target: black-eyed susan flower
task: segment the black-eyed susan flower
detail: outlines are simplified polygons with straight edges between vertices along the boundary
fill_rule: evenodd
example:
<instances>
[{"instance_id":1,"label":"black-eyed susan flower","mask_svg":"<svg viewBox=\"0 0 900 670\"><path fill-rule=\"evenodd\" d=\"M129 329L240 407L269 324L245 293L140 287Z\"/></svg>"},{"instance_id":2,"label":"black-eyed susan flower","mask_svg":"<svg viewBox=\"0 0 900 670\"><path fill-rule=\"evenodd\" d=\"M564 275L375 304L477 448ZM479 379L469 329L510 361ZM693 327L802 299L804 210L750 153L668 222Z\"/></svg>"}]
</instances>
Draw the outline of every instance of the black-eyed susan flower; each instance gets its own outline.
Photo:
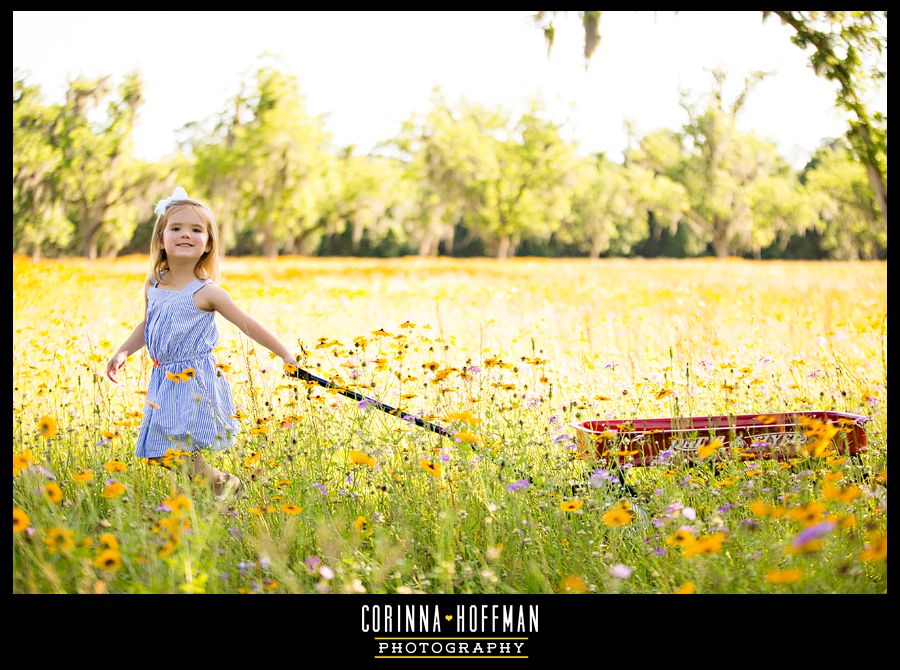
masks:
<instances>
[{"instance_id":1,"label":"black-eyed susan flower","mask_svg":"<svg viewBox=\"0 0 900 670\"><path fill-rule=\"evenodd\" d=\"M49 501L57 503L61 502L63 496L61 488L54 482L49 482L43 486L43 491L45 496Z\"/></svg>"},{"instance_id":2,"label":"black-eyed susan flower","mask_svg":"<svg viewBox=\"0 0 900 670\"><path fill-rule=\"evenodd\" d=\"M349 455L350 461L353 465L365 465L371 467L375 466L375 461L371 457L364 453L357 450L351 450Z\"/></svg>"},{"instance_id":3,"label":"black-eyed susan flower","mask_svg":"<svg viewBox=\"0 0 900 670\"><path fill-rule=\"evenodd\" d=\"M725 538L724 533L712 533L714 534L700 536L692 543L684 547L683 554L687 557L693 556L704 553L718 553L721 549L722 544Z\"/></svg>"},{"instance_id":4,"label":"black-eyed susan flower","mask_svg":"<svg viewBox=\"0 0 900 670\"><path fill-rule=\"evenodd\" d=\"M55 527L48 530L46 537L44 538L44 542L47 546L49 552L52 554L59 552L66 553L70 552L74 547L74 535L72 531L65 528Z\"/></svg>"},{"instance_id":5,"label":"black-eyed susan flower","mask_svg":"<svg viewBox=\"0 0 900 670\"><path fill-rule=\"evenodd\" d=\"M125 493L126 489L125 485L117 481L112 481L106 485L103 491L100 495L105 498L112 498L120 496Z\"/></svg>"},{"instance_id":6,"label":"black-eyed susan flower","mask_svg":"<svg viewBox=\"0 0 900 670\"><path fill-rule=\"evenodd\" d=\"M119 543L116 537L111 533L104 533L99 536L98 541L104 549L112 549L119 550Z\"/></svg>"},{"instance_id":7,"label":"black-eyed susan flower","mask_svg":"<svg viewBox=\"0 0 900 670\"><path fill-rule=\"evenodd\" d=\"M583 578L578 575L570 575L561 580L559 585L558 592L563 593L586 593L589 587Z\"/></svg>"},{"instance_id":8,"label":"black-eyed susan flower","mask_svg":"<svg viewBox=\"0 0 900 670\"><path fill-rule=\"evenodd\" d=\"M698 448L697 453L698 458L705 459L717 451L723 444L723 437L717 437L706 444Z\"/></svg>"},{"instance_id":9,"label":"black-eyed susan flower","mask_svg":"<svg viewBox=\"0 0 900 670\"><path fill-rule=\"evenodd\" d=\"M178 383L182 381L181 373L166 372L166 379L174 383Z\"/></svg>"},{"instance_id":10,"label":"black-eyed susan flower","mask_svg":"<svg viewBox=\"0 0 900 670\"><path fill-rule=\"evenodd\" d=\"M634 518L630 511L628 511L617 506L603 515L602 520L605 525L612 527L623 526L629 524L632 520Z\"/></svg>"},{"instance_id":11,"label":"black-eyed susan flower","mask_svg":"<svg viewBox=\"0 0 900 670\"><path fill-rule=\"evenodd\" d=\"M286 503L279 506L281 511L288 515L296 515L302 513L302 508L294 504Z\"/></svg>"},{"instance_id":12,"label":"black-eyed susan flower","mask_svg":"<svg viewBox=\"0 0 900 670\"><path fill-rule=\"evenodd\" d=\"M94 562L95 567L103 570L112 571L118 570L121 566L121 556L119 550L116 548L107 548L100 552L95 559Z\"/></svg>"},{"instance_id":13,"label":"black-eyed susan flower","mask_svg":"<svg viewBox=\"0 0 900 670\"><path fill-rule=\"evenodd\" d=\"M580 500L575 499L570 501L564 501L560 503L560 509L566 512L574 512L582 508L583 504Z\"/></svg>"},{"instance_id":14,"label":"black-eyed susan flower","mask_svg":"<svg viewBox=\"0 0 900 670\"><path fill-rule=\"evenodd\" d=\"M695 583L691 581L687 581L673 591L673 594L694 594L696 589Z\"/></svg>"},{"instance_id":15,"label":"black-eyed susan flower","mask_svg":"<svg viewBox=\"0 0 900 670\"><path fill-rule=\"evenodd\" d=\"M104 467L106 471L111 473L116 472L124 472L127 470L127 466L124 462L114 459L107 462Z\"/></svg>"},{"instance_id":16,"label":"black-eyed susan flower","mask_svg":"<svg viewBox=\"0 0 900 670\"><path fill-rule=\"evenodd\" d=\"M196 371L193 367L188 367L181 372L182 379L185 380L193 379L196 375Z\"/></svg>"},{"instance_id":17,"label":"black-eyed susan flower","mask_svg":"<svg viewBox=\"0 0 900 670\"><path fill-rule=\"evenodd\" d=\"M191 507L191 502L185 495L181 494L171 498L165 499L162 504L170 508L173 514L179 514L183 511L188 511Z\"/></svg>"},{"instance_id":18,"label":"black-eyed susan flower","mask_svg":"<svg viewBox=\"0 0 900 670\"><path fill-rule=\"evenodd\" d=\"M789 510L788 517L793 520L798 521L805 526L814 526L822 521L824 514L824 506L817 502L813 501L803 506Z\"/></svg>"},{"instance_id":19,"label":"black-eyed susan flower","mask_svg":"<svg viewBox=\"0 0 900 670\"><path fill-rule=\"evenodd\" d=\"M457 441L462 442L476 444L480 442L480 438L473 434L467 431L460 431L454 435Z\"/></svg>"},{"instance_id":20,"label":"black-eyed susan flower","mask_svg":"<svg viewBox=\"0 0 900 670\"><path fill-rule=\"evenodd\" d=\"M35 460L31 449L25 449L21 452L13 455L13 477L18 476L24 470L28 468L30 464L34 464Z\"/></svg>"},{"instance_id":21,"label":"black-eyed susan flower","mask_svg":"<svg viewBox=\"0 0 900 670\"><path fill-rule=\"evenodd\" d=\"M439 462L433 462L426 459L421 459L419 463L420 467L430 474L436 477L440 477L441 471L441 466Z\"/></svg>"},{"instance_id":22,"label":"black-eyed susan flower","mask_svg":"<svg viewBox=\"0 0 900 670\"><path fill-rule=\"evenodd\" d=\"M30 525L30 519L27 513L20 508L14 506L13 513L13 532L18 533L23 531Z\"/></svg>"},{"instance_id":23,"label":"black-eyed susan flower","mask_svg":"<svg viewBox=\"0 0 900 670\"><path fill-rule=\"evenodd\" d=\"M37 422L38 428L41 435L46 439L51 439L57 432L57 423L55 418L50 415L43 415Z\"/></svg>"},{"instance_id":24,"label":"black-eyed susan flower","mask_svg":"<svg viewBox=\"0 0 900 670\"><path fill-rule=\"evenodd\" d=\"M775 569L771 570L766 574L765 579L766 582L772 584L791 584L800 580L804 575L803 571L798 568L789 568L785 569Z\"/></svg>"},{"instance_id":25,"label":"black-eyed susan flower","mask_svg":"<svg viewBox=\"0 0 900 670\"><path fill-rule=\"evenodd\" d=\"M289 480L279 480L274 483L275 488L283 488L287 487L291 485L291 481Z\"/></svg>"},{"instance_id":26,"label":"black-eyed susan flower","mask_svg":"<svg viewBox=\"0 0 900 670\"><path fill-rule=\"evenodd\" d=\"M869 562L886 561L887 553L887 535L879 532L871 532L868 536L868 542L865 546L864 550L860 553L861 560Z\"/></svg>"},{"instance_id":27,"label":"black-eyed susan flower","mask_svg":"<svg viewBox=\"0 0 900 670\"><path fill-rule=\"evenodd\" d=\"M94 470L83 470L75 475L75 484L85 484L90 481L94 480Z\"/></svg>"},{"instance_id":28,"label":"black-eyed susan flower","mask_svg":"<svg viewBox=\"0 0 900 670\"><path fill-rule=\"evenodd\" d=\"M358 516L354 523L354 527L357 532L364 533L369 530L370 526L370 521L363 516Z\"/></svg>"},{"instance_id":29,"label":"black-eyed susan flower","mask_svg":"<svg viewBox=\"0 0 900 670\"><path fill-rule=\"evenodd\" d=\"M666 538L666 543L673 546L679 546L683 547L693 543L696 539L692 533L684 529L680 529Z\"/></svg>"}]
</instances>

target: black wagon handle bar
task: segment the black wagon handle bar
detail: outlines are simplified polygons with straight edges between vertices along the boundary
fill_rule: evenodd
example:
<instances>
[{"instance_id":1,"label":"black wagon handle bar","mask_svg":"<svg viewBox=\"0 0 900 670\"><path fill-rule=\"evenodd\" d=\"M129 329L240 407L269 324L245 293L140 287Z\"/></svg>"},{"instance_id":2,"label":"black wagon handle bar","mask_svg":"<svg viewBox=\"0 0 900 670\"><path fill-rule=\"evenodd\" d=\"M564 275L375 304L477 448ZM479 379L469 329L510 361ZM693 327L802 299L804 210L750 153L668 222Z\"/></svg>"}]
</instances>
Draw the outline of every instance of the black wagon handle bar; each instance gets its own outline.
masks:
<instances>
[{"instance_id":1,"label":"black wagon handle bar","mask_svg":"<svg viewBox=\"0 0 900 670\"><path fill-rule=\"evenodd\" d=\"M329 380L319 377L303 369L298 367L290 376L303 380L313 382L323 387L335 390L340 394L358 401L365 401L366 406L372 406L389 414L396 416L405 421L410 422L429 431L433 432L452 439L453 434L445 428L436 424L405 412L382 402L346 388Z\"/></svg>"}]
</instances>

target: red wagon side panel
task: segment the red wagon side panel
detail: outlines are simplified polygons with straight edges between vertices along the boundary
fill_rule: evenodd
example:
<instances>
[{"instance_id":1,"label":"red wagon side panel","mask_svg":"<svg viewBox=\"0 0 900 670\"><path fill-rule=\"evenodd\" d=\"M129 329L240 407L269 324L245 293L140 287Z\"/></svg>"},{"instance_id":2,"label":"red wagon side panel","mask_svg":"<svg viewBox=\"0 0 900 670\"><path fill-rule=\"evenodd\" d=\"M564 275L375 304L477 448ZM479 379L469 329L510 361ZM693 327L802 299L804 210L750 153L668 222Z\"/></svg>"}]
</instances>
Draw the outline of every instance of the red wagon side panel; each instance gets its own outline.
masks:
<instances>
[{"instance_id":1,"label":"red wagon side panel","mask_svg":"<svg viewBox=\"0 0 900 670\"><path fill-rule=\"evenodd\" d=\"M591 420L570 424L576 431L576 441L581 455L590 456L593 447L597 458L642 467L658 461L661 453L665 457L681 455L688 458L694 458L698 450L713 440L722 437L723 445L744 460L760 458L782 460L802 455L810 439L809 434L815 422L838 430L831 440L831 447L841 454L854 455L866 450L867 440L864 424L872 418L846 413L810 410L790 413L705 416L701 417Z\"/></svg>"}]
</instances>

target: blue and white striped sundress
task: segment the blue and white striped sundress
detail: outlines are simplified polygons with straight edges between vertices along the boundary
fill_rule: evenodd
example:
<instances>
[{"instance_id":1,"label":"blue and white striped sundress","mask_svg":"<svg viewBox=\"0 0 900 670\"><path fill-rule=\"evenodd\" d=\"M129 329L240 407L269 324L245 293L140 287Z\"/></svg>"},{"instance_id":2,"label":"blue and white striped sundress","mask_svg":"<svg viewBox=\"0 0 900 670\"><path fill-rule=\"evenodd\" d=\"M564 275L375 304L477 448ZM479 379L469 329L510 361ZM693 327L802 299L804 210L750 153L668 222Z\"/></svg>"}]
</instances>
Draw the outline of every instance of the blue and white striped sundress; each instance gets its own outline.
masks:
<instances>
[{"instance_id":1,"label":"blue and white striped sundress","mask_svg":"<svg viewBox=\"0 0 900 670\"><path fill-rule=\"evenodd\" d=\"M212 280L196 279L179 291L158 288L155 281L148 289L147 315L144 334L148 352L155 363L151 374L142 423L137 439L135 455L144 458L156 458L173 448L185 451L200 449L220 450L234 445L238 428L231 390L223 374L215 367L216 361L211 352L219 339L213 311L207 312L199 309L193 302L193 294ZM191 380L175 382L167 378L166 373L180 373L191 367L196 372Z\"/></svg>"}]
</instances>

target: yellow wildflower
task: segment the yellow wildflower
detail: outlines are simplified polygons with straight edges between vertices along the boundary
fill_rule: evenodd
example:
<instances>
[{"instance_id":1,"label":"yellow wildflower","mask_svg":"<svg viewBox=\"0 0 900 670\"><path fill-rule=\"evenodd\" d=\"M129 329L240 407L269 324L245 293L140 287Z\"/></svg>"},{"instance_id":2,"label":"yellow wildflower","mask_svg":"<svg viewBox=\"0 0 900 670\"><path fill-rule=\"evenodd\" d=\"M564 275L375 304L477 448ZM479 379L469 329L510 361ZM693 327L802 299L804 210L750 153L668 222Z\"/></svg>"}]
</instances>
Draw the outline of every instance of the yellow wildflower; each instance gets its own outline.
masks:
<instances>
[{"instance_id":1,"label":"yellow wildflower","mask_svg":"<svg viewBox=\"0 0 900 670\"><path fill-rule=\"evenodd\" d=\"M16 533L24 531L30 525L30 519L27 513L23 510L17 507L14 507L13 512L13 532Z\"/></svg>"},{"instance_id":2,"label":"yellow wildflower","mask_svg":"<svg viewBox=\"0 0 900 670\"><path fill-rule=\"evenodd\" d=\"M96 558L94 562L95 567L105 570L112 571L118 570L121 566L121 555L117 548L107 548L101 552Z\"/></svg>"},{"instance_id":3,"label":"yellow wildflower","mask_svg":"<svg viewBox=\"0 0 900 670\"><path fill-rule=\"evenodd\" d=\"M44 415L37 422L40 433L45 439L51 439L57 432L57 423L54 417L49 415Z\"/></svg>"},{"instance_id":4,"label":"yellow wildflower","mask_svg":"<svg viewBox=\"0 0 900 670\"><path fill-rule=\"evenodd\" d=\"M114 459L109 461L105 464L104 469L109 472L124 472L128 469L124 462Z\"/></svg>"},{"instance_id":5,"label":"yellow wildflower","mask_svg":"<svg viewBox=\"0 0 900 670\"><path fill-rule=\"evenodd\" d=\"M441 466L439 462L433 462L426 459L421 459L419 464L425 471L431 474L436 477L440 477L441 471Z\"/></svg>"},{"instance_id":6,"label":"yellow wildflower","mask_svg":"<svg viewBox=\"0 0 900 670\"><path fill-rule=\"evenodd\" d=\"M769 571L765 577L765 582L773 584L791 584L800 580L803 576L803 571L798 568L789 568L784 570L774 569Z\"/></svg>"},{"instance_id":7,"label":"yellow wildflower","mask_svg":"<svg viewBox=\"0 0 900 670\"><path fill-rule=\"evenodd\" d=\"M73 532L71 530L57 527L49 529L46 537L44 539L44 543L47 545L49 553L54 554L58 551L66 554L74 548Z\"/></svg>"},{"instance_id":8,"label":"yellow wildflower","mask_svg":"<svg viewBox=\"0 0 900 670\"><path fill-rule=\"evenodd\" d=\"M105 498L113 498L121 495L125 493L126 487L120 482L115 481L105 486L104 491L100 495Z\"/></svg>"},{"instance_id":9,"label":"yellow wildflower","mask_svg":"<svg viewBox=\"0 0 900 670\"><path fill-rule=\"evenodd\" d=\"M577 500L566 501L560 502L560 507L563 511L568 512L573 512L582 508L583 504L582 502L576 499Z\"/></svg>"},{"instance_id":10,"label":"yellow wildflower","mask_svg":"<svg viewBox=\"0 0 900 670\"><path fill-rule=\"evenodd\" d=\"M375 461L371 457L364 453L357 450L350 450L350 462L354 465L366 465L372 468L375 464Z\"/></svg>"},{"instance_id":11,"label":"yellow wildflower","mask_svg":"<svg viewBox=\"0 0 900 670\"><path fill-rule=\"evenodd\" d=\"M43 489L46 498L51 502L58 503L62 500L62 489L54 482L48 482Z\"/></svg>"},{"instance_id":12,"label":"yellow wildflower","mask_svg":"<svg viewBox=\"0 0 900 670\"><path fill-rule=\"evenodd\" d=\"M698 448L697 455L701 460L707 458L722 446L723 442L723 438L719 437L712 440L706 444Z\"/></svg>"}]
</instances>

